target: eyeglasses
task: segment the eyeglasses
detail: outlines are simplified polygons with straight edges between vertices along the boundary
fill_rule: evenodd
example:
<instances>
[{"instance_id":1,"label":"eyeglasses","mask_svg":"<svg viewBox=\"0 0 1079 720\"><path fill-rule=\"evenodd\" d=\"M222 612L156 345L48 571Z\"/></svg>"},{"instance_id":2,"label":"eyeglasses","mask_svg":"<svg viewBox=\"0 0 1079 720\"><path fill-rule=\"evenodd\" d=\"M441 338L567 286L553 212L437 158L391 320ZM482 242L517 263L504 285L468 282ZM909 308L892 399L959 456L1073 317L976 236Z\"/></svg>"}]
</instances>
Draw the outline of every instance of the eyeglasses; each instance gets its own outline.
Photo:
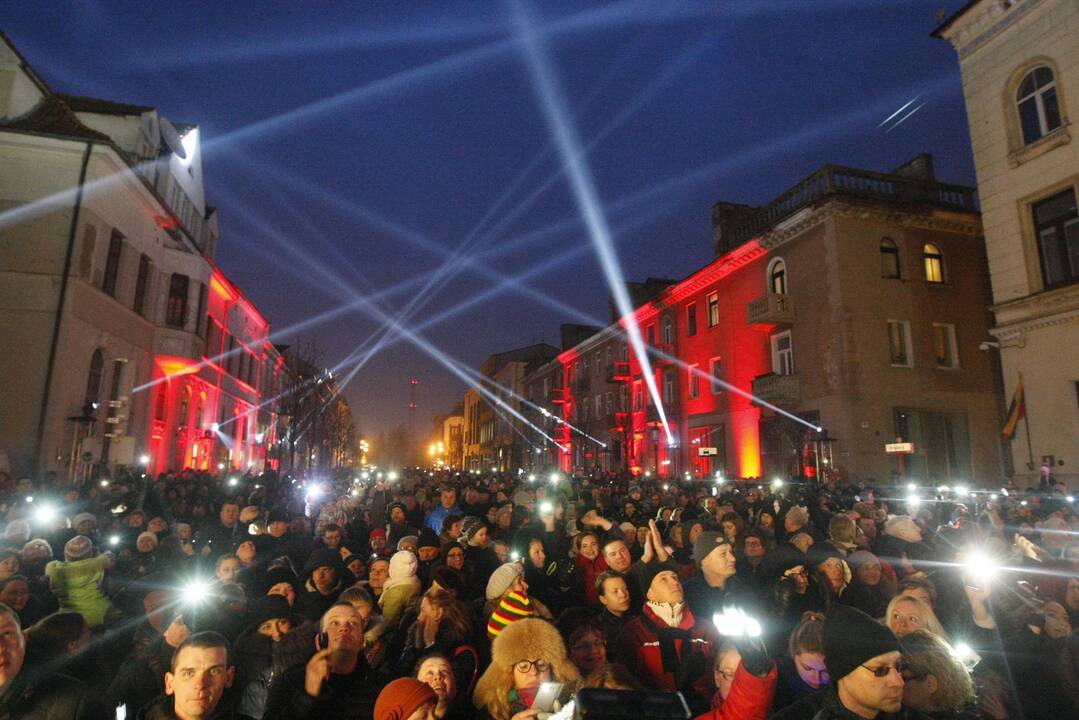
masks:
<instances>
[{"instance_id":1,"label":"eyeglasses","mask_svg":"<svg viewBox=\"0 0 1079 720\"><path fill-rule=\"evenodd\" d=\"M906 661L900 660L894 665L886 665L871 667L864 665L859 666L869 671L877 678L885 678L893 670L902 677L906 677L910 672L910 666Z\"/></svg>"},{"instance_id":2,"label":"eyeglasses","mask_svg":"<svg viewBox=\"0 0 1079 720\"><path fill-rule=\"evenodd\" d=\"M515 663L514 668L519 672L523 674L527 673L534 667L538 673L546 672L550 667L550 663L542 660L529 660L525 659Z\"/></svg>"}]
</instances>

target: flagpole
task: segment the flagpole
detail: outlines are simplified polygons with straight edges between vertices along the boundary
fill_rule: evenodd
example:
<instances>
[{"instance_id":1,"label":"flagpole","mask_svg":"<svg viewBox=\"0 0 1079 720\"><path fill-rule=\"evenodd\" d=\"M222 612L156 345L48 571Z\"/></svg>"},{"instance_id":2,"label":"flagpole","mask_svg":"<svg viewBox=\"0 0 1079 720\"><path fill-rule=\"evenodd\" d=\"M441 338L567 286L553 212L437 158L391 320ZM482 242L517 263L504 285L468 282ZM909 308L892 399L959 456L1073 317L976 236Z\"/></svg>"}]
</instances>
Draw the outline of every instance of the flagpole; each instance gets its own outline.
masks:
<instances>
[{"instance_id":1,"label":"flagpole","mask_svg":"<svg viewBox=\"0 0 1079 720\"><path fill-rule=\"evenodd\" d=\"M1035 468L1029 424L1029 419L1027 413L1024 412L1024 420L1028 450L1028 467L1031 471Z\"/></svg>"}]
</instances>

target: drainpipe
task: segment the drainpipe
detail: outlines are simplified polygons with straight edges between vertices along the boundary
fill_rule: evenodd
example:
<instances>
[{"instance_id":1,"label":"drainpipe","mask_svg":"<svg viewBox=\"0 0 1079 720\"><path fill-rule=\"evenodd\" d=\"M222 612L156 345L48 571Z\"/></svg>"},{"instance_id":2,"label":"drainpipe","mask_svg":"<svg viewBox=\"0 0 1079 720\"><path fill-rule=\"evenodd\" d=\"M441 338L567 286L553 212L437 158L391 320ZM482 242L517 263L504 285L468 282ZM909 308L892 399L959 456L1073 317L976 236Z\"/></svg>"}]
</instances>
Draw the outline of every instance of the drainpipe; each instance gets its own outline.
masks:
<instances>
[{"instance_id":1,"label":"drainpipe","mask_svg":"<svg viewBox=\"0 0 1079 720\"><path fill-rule=\"evenodd\" d=\"M35 442L33 465L34 478L42 475L42 459L47 410L51 395L51 388L70 273L88 163L94 143L87 141L81 164L78 183L69 231L55 320L47 365L45 382Z\"/></svg>"}]
</instances>

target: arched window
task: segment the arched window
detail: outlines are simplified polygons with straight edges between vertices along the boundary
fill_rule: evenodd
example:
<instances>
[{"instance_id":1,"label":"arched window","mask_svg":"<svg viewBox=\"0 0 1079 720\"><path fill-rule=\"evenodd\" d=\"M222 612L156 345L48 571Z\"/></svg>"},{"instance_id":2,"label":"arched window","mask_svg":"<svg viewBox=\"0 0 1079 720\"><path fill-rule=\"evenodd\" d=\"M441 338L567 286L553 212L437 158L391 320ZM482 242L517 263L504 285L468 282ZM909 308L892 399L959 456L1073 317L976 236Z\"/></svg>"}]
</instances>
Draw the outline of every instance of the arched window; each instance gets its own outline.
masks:
<instances>
[{"instance_id":1,"label":"arched window","mask_svg":"<svg viewBox=\"0 0 1079 720\"><path fill-rule=\"evenodd\" d=\"M939 247L931 243L924 244L923 253L926 281L932 283L943 283L945 280L944 263L944 259Z\"/></svg>"},{"instance_id":2,"label":"arched window","mask_svg":"<svg viewBox=\"0 0 1079 720\"><path fill-rule=\"evenodd\" d=\"M1061 116L1054 75L1049 67L1039 66L1027 73L1019 85L1016 96L1018 115L1024 145L1030 144L1061 126Z\"/></svg>"},{"instance_id":3,"label":"arched window","mask_svg":"<svg viewBox=\"0 0 1079 720\"><path fill-rule=\"evenodd\" d=\"M768 264L767 276L769 292L778 295L787 293L787 282L785 261L781 258L775 258Z\"/></svg>"},{"instance_id":4,"label":"arched window","mask_svg":"<svg viewBox=\"0 0 1079 720\"><path fill-rule=\"evenodd\" d=\"M661 343L667 345L673 345L674 339L673 320L669 317L665 317L662 323L661 330Z\"/></svg>"},{"instance_id":5,"label":"arched window","mask_svg":"<svg viewBox=\"0 0 1079 720\"><path fill-rule=\"evenodd\" d=\"M100 399L104 360L103 353L100 348L94 351L91 357L87 379L85 403L98 403Z\"/></svg>"},{"instance_id":6,"label":"arched window","mask_svg":"<svg viewBox=\"0 0 1079 720\"><path fill-rule=\"evenodd\" d=\"M886 237L881 241L880 247L881 263L881 274L883 278L893 279L897 279L901 278L901 270L899 249L895 241L890 238Z\"/></svg>"}]
</instances>

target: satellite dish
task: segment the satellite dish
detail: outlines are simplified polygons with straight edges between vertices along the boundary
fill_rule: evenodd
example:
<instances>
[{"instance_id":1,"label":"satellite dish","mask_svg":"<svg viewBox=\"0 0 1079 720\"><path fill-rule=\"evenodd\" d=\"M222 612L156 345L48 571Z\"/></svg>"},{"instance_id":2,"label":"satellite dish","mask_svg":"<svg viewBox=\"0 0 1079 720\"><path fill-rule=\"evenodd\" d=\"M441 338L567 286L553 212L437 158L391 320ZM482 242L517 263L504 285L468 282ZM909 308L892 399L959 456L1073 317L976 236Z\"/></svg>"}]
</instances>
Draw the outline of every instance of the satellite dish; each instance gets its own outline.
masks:
<instances>
[{"instance_id":1,"label":"satellite dish","mask_svg":"<svg viewBox=\"0 0 1079 720\"><path fill-rule=\"evenodd\" d=\"M168 119L164 117L160 117L158 123L162 138L173 153L183 160L187 158L181 139L176 129Z\"/></svg>"},{"instance_id":2,"label":"satellite dish","mask_svg":"<svg viewBox=\"0 0 1079 720\"><path fill-rule=\"evenodd\" d=\"M151 112L143 113L142 120L142 125L144 134L152 147L157 148L160 144L160 134L155 117Z\"/></svg>"}]
</instances>

